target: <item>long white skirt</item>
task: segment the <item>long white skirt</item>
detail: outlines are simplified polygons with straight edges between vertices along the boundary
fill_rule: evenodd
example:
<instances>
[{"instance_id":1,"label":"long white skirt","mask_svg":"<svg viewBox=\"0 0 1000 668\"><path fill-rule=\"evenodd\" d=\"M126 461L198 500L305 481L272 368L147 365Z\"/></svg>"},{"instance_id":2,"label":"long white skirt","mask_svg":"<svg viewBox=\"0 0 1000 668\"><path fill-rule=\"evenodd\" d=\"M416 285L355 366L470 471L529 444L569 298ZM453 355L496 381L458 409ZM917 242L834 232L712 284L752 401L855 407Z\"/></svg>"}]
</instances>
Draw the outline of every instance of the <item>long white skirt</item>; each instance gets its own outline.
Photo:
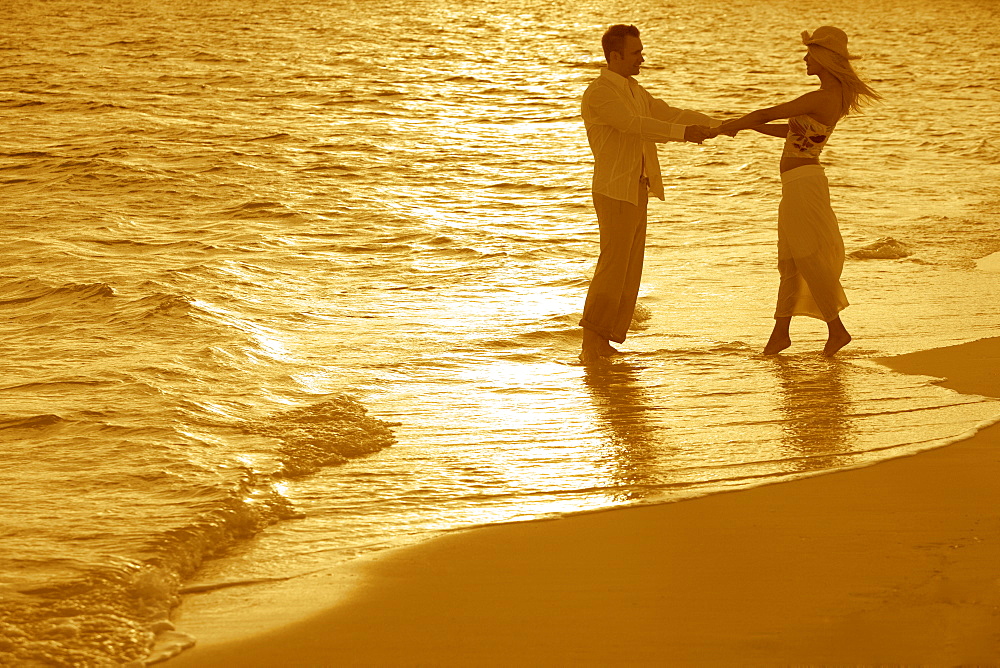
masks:
<instances>
[{"instance_id":1,"label":"long white skirt","mask_svg":"<svg viewBox=\"0 0 1000 668\"><path fill-rule=\"evenodd\" d=\"M778 265L780 280L775 318L804 315L829 322L836 319L839 312L849 305L840 281L845 259L844 245L836 216L831 207L828 181L821 165L806 165L782 173L782 195L778 215Z\"/></svg>"}]
</instances>

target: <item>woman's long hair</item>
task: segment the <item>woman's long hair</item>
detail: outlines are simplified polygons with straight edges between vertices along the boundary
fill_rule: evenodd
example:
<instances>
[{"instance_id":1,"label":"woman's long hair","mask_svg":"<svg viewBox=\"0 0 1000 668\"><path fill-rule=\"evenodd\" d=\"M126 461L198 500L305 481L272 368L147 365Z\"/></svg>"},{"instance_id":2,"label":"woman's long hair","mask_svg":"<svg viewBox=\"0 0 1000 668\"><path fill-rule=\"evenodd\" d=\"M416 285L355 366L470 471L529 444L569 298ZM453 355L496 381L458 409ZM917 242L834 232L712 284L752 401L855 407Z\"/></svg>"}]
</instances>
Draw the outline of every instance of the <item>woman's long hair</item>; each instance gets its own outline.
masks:
<instances>
[{"instance_id":1,"label":"woman's long hair","mask_svg":"<svg viewBox=\"0 0 1000 668\"><path fill-rule=\"evenodd\" d=\"M817 44L812 44L807 46L810 56L840 82L842 86L842 115L860 111L862 107L882 99L881 95L871 88L868 83L861 78L850 63L850 59L857 59L853 56L846 58L842 55Z\"/></svg>"}]
</instances>

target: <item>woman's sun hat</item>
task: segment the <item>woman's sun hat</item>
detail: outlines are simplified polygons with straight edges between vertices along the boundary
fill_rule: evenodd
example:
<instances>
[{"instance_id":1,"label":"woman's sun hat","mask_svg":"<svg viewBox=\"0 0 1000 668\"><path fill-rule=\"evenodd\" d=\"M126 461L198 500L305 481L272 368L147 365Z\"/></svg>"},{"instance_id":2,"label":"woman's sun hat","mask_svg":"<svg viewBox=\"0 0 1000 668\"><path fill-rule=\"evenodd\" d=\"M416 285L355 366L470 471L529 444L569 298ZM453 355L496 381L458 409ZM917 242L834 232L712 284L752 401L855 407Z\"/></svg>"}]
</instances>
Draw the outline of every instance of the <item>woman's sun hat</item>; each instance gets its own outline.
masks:
<instances>
[{"instance_id":1,"label":"woman's sun hat","mask_svg":"<svg viewBox=\"0 0 1000 668\"><path fill-rule=\"evenodd\" d=\"M824 26L817 28L811 35L808 30L801 33L803 44L807 46L817 46L825 48L835 53L848 60L856 59L858 56L852 56L848 51L848 38L845 32L838 28L830 26Z\"/></svg>"}]
</instances>

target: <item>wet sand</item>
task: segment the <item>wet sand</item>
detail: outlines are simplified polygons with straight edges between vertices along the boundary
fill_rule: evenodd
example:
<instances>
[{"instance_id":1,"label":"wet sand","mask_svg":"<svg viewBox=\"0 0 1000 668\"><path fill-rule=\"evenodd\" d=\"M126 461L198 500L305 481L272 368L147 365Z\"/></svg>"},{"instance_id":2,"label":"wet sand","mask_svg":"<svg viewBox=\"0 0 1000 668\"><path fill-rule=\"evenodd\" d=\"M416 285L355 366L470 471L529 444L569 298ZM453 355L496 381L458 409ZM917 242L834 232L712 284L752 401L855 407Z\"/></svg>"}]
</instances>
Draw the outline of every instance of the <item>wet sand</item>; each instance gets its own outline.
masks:
<instances>
[{"instance_id":1,"label":"wet sand","mask_svg":"<svg viewBox=\"0 0 1000 668\"><path fill-rule=\"evenodd\" d=\"M181 616L178 629L198 635L200 644L169 663L170 668L217 666L413 666L834 665L1000 665L1000 428L999 424L951 446L859 469L658 506L610 510L557 520L493 526L456 533L412 547L385 552L340 571L300 578L273 594L274 605L257 605L234 617L187 628ZM941 384L961 392L1000 397L1000 338L880 360L899 371L948 378ZM295 619L317 604L326 610L271 631L275 618Z\"/></svg>"}]
</instances>

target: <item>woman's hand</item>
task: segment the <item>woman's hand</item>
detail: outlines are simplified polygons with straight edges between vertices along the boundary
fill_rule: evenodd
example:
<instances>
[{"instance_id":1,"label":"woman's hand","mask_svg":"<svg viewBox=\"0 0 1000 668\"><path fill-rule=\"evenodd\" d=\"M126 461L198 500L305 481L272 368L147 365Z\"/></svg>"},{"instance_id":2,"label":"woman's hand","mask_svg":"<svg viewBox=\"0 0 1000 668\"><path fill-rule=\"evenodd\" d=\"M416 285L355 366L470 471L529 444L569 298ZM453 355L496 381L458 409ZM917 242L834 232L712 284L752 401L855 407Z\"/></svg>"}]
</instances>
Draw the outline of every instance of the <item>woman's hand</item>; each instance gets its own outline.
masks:
<instances>
[{"instance_id":1,"label":"woman's hand","mask_svg":"<svg viewBox=\"0 0 1000 668\"><path fill-rule=\"evenodd\" d=\"M735 127L735 121L725 121L722 125L715 129L716 134L724 134L731 137L735 137L741 128Z\"/></svg>"}]
</instances>

